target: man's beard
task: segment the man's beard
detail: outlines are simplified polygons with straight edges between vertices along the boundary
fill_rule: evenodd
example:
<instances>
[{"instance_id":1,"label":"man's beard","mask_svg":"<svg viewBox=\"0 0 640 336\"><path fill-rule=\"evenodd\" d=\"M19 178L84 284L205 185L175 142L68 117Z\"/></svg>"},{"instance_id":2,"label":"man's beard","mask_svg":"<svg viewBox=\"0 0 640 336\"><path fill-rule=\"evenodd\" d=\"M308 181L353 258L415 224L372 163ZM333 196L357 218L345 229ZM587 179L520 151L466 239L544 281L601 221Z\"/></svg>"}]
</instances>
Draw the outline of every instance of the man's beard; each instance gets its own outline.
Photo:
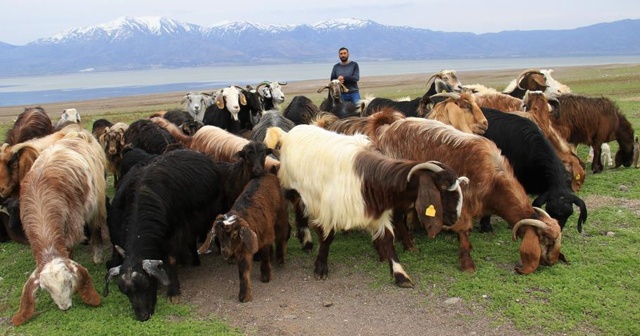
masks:
<instances>
[{"instance_id":1,"label":"man's beard","mask_svg":"<svg viewBox=\"0 0 640 336\"><path fill-rule=\"evenodd\" d=\"M348 59L348 57L340 57L340 59L342 62L346 62Z\"/></svg>"}]
</instances>

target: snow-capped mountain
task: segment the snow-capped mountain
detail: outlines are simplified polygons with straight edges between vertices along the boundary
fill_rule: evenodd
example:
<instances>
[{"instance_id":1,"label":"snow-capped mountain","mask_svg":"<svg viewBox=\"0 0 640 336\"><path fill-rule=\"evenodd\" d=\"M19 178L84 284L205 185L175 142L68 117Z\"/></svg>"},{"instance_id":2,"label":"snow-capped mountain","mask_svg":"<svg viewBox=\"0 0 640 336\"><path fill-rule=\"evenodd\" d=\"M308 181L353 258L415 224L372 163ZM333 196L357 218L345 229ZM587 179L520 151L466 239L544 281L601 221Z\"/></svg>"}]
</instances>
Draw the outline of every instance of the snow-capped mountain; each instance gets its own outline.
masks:
<instances>
[{"instance_id":1,"label":"snow-capped mountain","mask_svg":"<svg viewBox=\"0 0 640 336\"><path fill-rule=\"evenodd\" d=\"M599 55L632 55L640 53L640 20L625 20L568 30L522 31L510 31L490 34L452 33L407 27L387 26L369 20L349 19L337 19L302 25L271 25L249 22L221 22L205 27L162 17L122 17L111 22L90 27L72 28L48 38L43 38L20 47L0 42L0 76L9 76L75 72L88 68L103 71L154 68L167 68L235 64L315 62L332 62L336 60L338 47L348 46L355 60L402 59L445 59L468 58L586 56Z\"/></svg>"}]
</instances>

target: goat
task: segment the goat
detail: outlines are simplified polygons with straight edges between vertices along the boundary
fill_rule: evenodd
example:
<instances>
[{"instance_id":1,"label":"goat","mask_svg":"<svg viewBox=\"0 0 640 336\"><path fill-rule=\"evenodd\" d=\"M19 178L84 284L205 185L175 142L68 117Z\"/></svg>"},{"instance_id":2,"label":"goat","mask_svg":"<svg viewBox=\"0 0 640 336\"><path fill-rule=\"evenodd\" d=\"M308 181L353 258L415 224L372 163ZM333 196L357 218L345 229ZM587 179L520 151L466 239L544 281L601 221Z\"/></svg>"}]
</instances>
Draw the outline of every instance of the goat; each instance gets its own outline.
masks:
<instances>
[{"instance_id":1,"label":"goat","mask_svg":"<svg viewBox=\"0 0 640 336\"><path fill-rule=\"evenodd\" d=\"M520 74L516 79L512 80L502 92L511 96L522 99L526 91L543 91L547 97L554 98L565 93L570 93L570 88L567 86L553 79L551 75L552 69L546 70L527 69L520 73Z\"/></svg>"},{"instance_id":2,"label":"goat","mask_svg":"<svg viewBox=\"0 0 640 336\"><path fill-rule=\"evenodd\" d=\"M272 244L276 243L276 259L279 265L284 265L286 250L290 229L286 204L278 179L274 174L267 173L262 176L251 179L241 194L227 213L216 218L211 231L219 241L223 258L227 260L231 257L236 257L239 273L240 289L238 297L240 302L247 302L252 300L251 280L250 282L252 256L258 252L261 260L261 281L265 283L271 281L271 267L270 263Z\"/></svg>"},{"instance_id":3,"label":"goat","mask_svg":"<svg viewBox=\"0 0 640 336\"><path fill-rule=\"evenodd\" d=\"M291 102L285 109L283 113L284 117L290 120L296 125L305 124L309 124L314 117L321 113L321 110L308 98L304 96L295 96L291 101Z\"/></svg>"},{"instance_id":4,"label":"goat","mask_svg":"<svg viewBox=\"0 0 640 336\"><path fill-rule=\"evenodd\" d=\"M122 237L116 239L116 244L122 242L123 263L109 269L107 274L104 295L108 295L108 283L115 279L121 292L129 298L136 318L140 321L147 321L154 312L157 299L158 282L168 287L167 294L171 302L177 302L180 291L177 269L178 263L183 262L186 256L190 256L192 264L199 265L200 261L196 249L196 237L199 232L207 232L207 228L221 211L222 190L221 185L222 181L207 156L192 150L175 150L159 156L148 165L135 168L128 173L119 187L124 191L119 195L130 198L132 202L124 202L122 227L126 228ZM114 203L123 204L115 197Z\"/></svg>"},{"instance_id":5,"label":"goat","mask_svg":"<svg viewBox=\"0 0 640 336\"><path fill-rule=\"evenodd\" d=\"M562 138L575 146L580 143L592 146L595 150L591 166L593 173L599 173L604 169L601 160L601 147L603 143L615 140L619 143L619 149L614 158L615 168L623 165L628 168L632 163L634 131L632 126L613 101L605 97L595 98L571 94L563 94L558 97L561 112L558 118L552 119L552 124Z\"/></svg>"},{"instance_id":6,"label":"goat","mask_svg":"<svg viewBox=\"0 0 640 336\"><path fill-rule=\"evenodd\" d=\"M533 202L533 206L540 207L546 204L546 210L549 215L557 220L561 229L565 226L567 220L573 213L573 204L577 205L581 209L577 227L579 232L582 232L582 224L587 220L587 209L584 201L574 194L571 188L571 175L567 171L547 139L534 122L525 118L512 114L486 108L481 110L487 118L490 126L483 135L494 142L511 164L515 176L527 193L539 196ZM487 231L488 217L481 220L482 231Z\"/></svg>"},{"instance_id":7,"label":"goat","mask_svg":"<svg viewBox=\"0 0 640 336\"><path fill-rule=\"evenodd\" d=\"M267 111L274 109L279 109L279 105L285 102L285 96L282 90L282 86L288 85L286 82L282 83L275 81L264 81L257 85L256 90L263 100L263 110Z\"/></svg>"},{"instance_id":8,"label":"goat","mask_svg":"<svg viewBox=\"0 0 640 336\"><path fill-rule=\"evenodd\" d=\"M198 129L204 125L201 121L198 121L193 118L192 115L187 112L180 110L172 109L161 115L151 115L150 119L154 117L161 117L169 121L177 126L181 128L182 132L187 135L193 135Z\"/></svg>"},{"instance_id":9,"label":"goat","mask_svg":"<svg viewBox=\"0 0 640 336\"><path fill-rule=\"evenodd\" d=\"M317 90L318 93L320 93L326 89L328 89L327 97L322 102L319 107L321 111L331 111L332 108L342 103L341 93L349 91L339 80L335 79L330 81L328 85L324 86Z\"/></svg>"},{"instance_id":10,"label":"goat","mask_svg":"<svg viewBox=\"0 0 640 336\"><path fill-rule=\"evenodd\" d=\"M140 148L152 154L160 154L175 149L181 148L181 144L166 130L160 127L150 120L144 119L140 119L131 123L124 133L125 146L130 146Z\"/></svg>"},{"instance_id":11,"label":"goat","mask_svg":"<svg viewBox=\"0 0 640 336\"><path fill-rule=\"evenodd\" d=\"M212 95L208 94L202 93L197 94L192 92L188 92L182 99L180 103L185 105L187 113L195 120L203 123L204 113L209 106L213 104L215 98L212 98Z\"/></svg>"},{"instance_id":12,"label":"goat","mask_svg":"<svg viewBox=\"0 0 640 336\"><path fill-rule=\"evenodd\" d=\"M240 88L236 86L229 86L218 91L215 101L215 104L210 105L206 110L202 121L204 125L210 125L219 127L233 133L237 133L241 130L239 115L241 109L241 105L246 105L247 103L246 97Z\"/></svg>"},{"instance_id":13,"label":"goat","mask_svg":"<svg viewBox=\"0 0 640 336\"><path fill-rule=\"evenodd\" d=\"M373 98L360 113L364 116L368 116L386 107L399 111L408 117L414 117L418 116L423 117L428 114L433 104L429 101L429 97L442 92L462 92L462 85L458 79L455 70L443 70L432 75L427 81L429 88L422 97L407 101L398 101L385 98Z\"/></svg>"},{"instance_id":14,"label":"goat","mask_svg":"<svg viewBox=\"0 0 640 336\"><path fill-rule=\"evenodd\" d=\"M246 104L241 106L240 111L238 115L238 119L240 123L240 133L253 130L254 125L258 123L262 115L263 111L263 99L261 95L254 89L248 84L245 88L237 87L244 95L246 99Z\"/></svg>"},{"instance_id":15,"label":"goat","mask_svg":"<svg viewBox=\"0 0 640 336\"><path fill-rule=\"evenodd\" d=\"M38 138L48 135L54 132L54 127L52 124L51 120L42 107L38 106L38 107L25 108L23 112L19 114L12 127L6 132L5 142L10 145L14 145L31 139Z\"/></svg>"},{"instance_id":16,"label":"goat","mask_svg":"<svg viewBox=\"0 0 640 336\"><path fill-rule=\"evenodd\" d=\"M61 129L65 126L70 123L75 123L80 124L81 122L81 118L79 112L74 108L64 109L61 115L61 119L57 122L54 128L55 132Z\"/></svg>"},{"instance_id":17,"label":"goat","mask_svg":"<svg viewBox=\"0 0 640 336\"><path fill-rule=\"evenodd\" d=\"M376 247L383 248L396 284L401 287L412 287L413 283L399 262L393 244L393 230L390 215L395 208L407 209L412 203L421 215L421 221L432 236L438 233L444 223L431 220L428 208L442 208L438 190L442 188L460 192L459 181L455 173L430 162L421 162L391 159L374 150L368 137L360 134L352 136L338 134L310 125L298 125L286 133L275 127L268 130L265 142L269 148L281 147L281 164L278 175L282 187L288 190L295 190L299 195L322 241L315 264L315 278L326 279L328 274L327 259L330 245L334 238L335 232L339 230L363 229L369 232L376 241ZM317 160L324 161L327 165L317 166Z\"/></svg>"},{"instance_id":18,"label":"goat","mask_svg":"<svg viewBox=\"0 0 640 336\"><path fill-rule=\"evenodd\" d=\"M122 157L122 151L125 145L125 133L129 126L121 121L109 127L105 127L103 134L98 139L98 140L104 151L107 159L107 171L113 175L114 179L114 186L117 186L120 176L120 172Z\"/></svg>"},{"instance_id":19,"label":"goat","mask_svg":"<svg viewBox=\"0 0 640 336\"><path fill-rule=\"evenodd\" d=\"M111 127L113 124L112 122L106 119L98 119L93 122L92 127L92 133L96 139L99 139L100 137L104 132L107 127Z\"/></svg>"},{"instance_id":20,"label":"goat","mask_svg":"<svg viewBox=\"0 0 640 336\"><path fill-rule=\"evenodd\" d=\"M456 94L458 93L441 93L430 96L429 99L435 104L426 116L427 119L434 119L450 125L466 133L483 134L486 130L488 126L487 120L478 106L475 102L473 95L466 93Z\"/></svg>"},{"instance_id":21,"label":"goat","mask_svg":"<svg viewBox=\"0 0 640 336\"><path fill-rule=\"evenodd\" d=\"M464 133L438 121L419 118L407 118L396 121L392 124L379 127L373 140L377 148L388 157L420 161L438 160L448 165L459 174L465 176L471 181L471 185L463 190L464 203L458 221L448 228L458 234L459 248L458 256L462 270L473 272L476 268L470 254L471 250L469 235L473 227L472 219L489 214L496 214L506 220L512 229L514 236L524 238L520 249L522 265L514 269L519 273L526 274L535 271L540 263L553 266L558 260L565 261L564 255L560 252L561 244L561 230L558 222L539 208L534 209L523 187L516 179L508 160L500 155L500 151L493 142L477 135ZM475 158L473 164L469 164L469 157Z\"/></svg>"},{"instance_id":22,"label":"goat","mask_svg":"<svg viewBox=\"0 0 640 336\"><path fill-rule=\"evenodd\" d=\"M21 220L30 243L36 263L36 268L29 277L23 288L19 310L12 318L13 325L20 325L32 317L35 309L35 293L39 286L49 292L54 302L64 311L72 306L72 294L77 290L84 302L91 306L99 306L100 298L93 285L88 271L81 265L71 260L73 247L84 239L84 224L87 220L92 231L91 240L94 251L94 262L99 262L102 250L102 231L104 227L106 211L105 204L104 155L93 136L87 132L71 133L50 147L42 151L23 181L20 194L21 202L20 206Z\"/></svg>"}]
</instances>

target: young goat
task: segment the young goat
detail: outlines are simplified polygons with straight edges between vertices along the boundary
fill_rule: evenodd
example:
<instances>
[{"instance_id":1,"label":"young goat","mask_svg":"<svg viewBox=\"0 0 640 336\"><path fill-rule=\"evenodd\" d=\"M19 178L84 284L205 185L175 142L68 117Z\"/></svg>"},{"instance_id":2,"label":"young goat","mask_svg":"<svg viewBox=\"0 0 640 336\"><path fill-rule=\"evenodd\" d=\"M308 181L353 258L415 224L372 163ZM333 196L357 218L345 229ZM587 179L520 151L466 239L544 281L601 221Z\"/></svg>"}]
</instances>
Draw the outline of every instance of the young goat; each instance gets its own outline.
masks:
<instances>
[{"instance_id":1,"label":"young goat","mask_svg":"<svg viewBox=\"0 0 640 336\"><path fill-rule=\"evenodd\" d=\"M252 257L255 253L260 252L261 266L261 281L265 283L271 281L271 266L270 262L272 245L275 240L276 248L276 261L281 265L285 263L286 245L291 230L288 221L287 206L278 179L274 174L268 173L260 177L254 178L248 183L243 192L234 203L230 211L223 215L218 215L213 225L212 232L220 241L222 256L226 260L232 256L236 258L239 272L240 289L238 297L240 302L247 302L252 300L251 282L250 278Z\"/></svg>"}]
</instances>

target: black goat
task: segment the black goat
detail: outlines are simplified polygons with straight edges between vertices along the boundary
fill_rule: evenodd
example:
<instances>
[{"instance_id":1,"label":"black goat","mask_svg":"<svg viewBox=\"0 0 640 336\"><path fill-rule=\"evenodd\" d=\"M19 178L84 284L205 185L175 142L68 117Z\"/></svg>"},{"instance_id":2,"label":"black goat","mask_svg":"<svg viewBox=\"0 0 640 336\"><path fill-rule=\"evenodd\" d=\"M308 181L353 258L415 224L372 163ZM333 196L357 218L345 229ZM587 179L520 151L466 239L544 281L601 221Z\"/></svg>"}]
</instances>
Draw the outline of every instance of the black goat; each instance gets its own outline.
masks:
<instances>
[{"instance_id":1,"label":"black goat","mask_svg":"<svg viewBox=\"0 0 640 336\"><path fill-rule=\"evenodd\" d=\"M291 102L285 109L283 113L284 117L290 120L296 125L305 124L309 124L313 118L317 116L321 111L308 97L304 96L295 96L291 101Z\"/></svg>"},{"instance_id":2,"label":"black goat","mask_svg":"<svg viewBox=\"0 0 640 336\"><path fill-rule=\"evenodd\" d=\"M516 177L527 193L538 196L533 202L533 206L540 207L546 204L546 209L551 217L557 219L561 228L565 226L567 220L573 213L573 203L580 207L580 215L578 219L578 231L582 232L582 224L587 220L587 209L584 201L574 194L571 188L571 177L567 172L550 143L534 122L526 118L492 109L482 108L489 125L483 136L493 141L512 165ZM490 231L489 217L482 217L481 222L481 232Z\"/></svg>"},{"instance_id":3,"label":"black goat","mask_svg":"<svg viewBox=\"0 0 640 336\"><path fill-rule=\"evenodd\" d=\"M181 148L182 146L169 132L147 119L140 119L130 124L124 134L124 138L126 146L140 148L149 153L160 154L170 150Z\"/></svg>"}]
</instances>

